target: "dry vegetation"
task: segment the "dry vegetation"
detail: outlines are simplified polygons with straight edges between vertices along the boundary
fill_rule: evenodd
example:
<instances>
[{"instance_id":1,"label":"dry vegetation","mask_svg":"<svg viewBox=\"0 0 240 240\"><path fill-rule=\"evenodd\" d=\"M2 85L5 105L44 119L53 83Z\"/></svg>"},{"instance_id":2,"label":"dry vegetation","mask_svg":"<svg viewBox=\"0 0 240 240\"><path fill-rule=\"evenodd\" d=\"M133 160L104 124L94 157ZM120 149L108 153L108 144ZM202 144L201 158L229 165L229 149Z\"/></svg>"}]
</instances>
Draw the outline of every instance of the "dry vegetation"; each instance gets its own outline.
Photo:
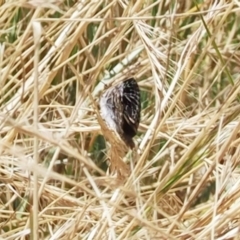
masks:
<instances>
[{"instance_id":1,"label":"dry vegetation","mask_svg":"<svg viewBox=\"0 0 240 240\"><path fill-rule=\"evenodd\" d=\"M240 94L239 16L240 6L238 1L137 1L117 0L95 1L91 0L67 1L2 1L0 3L0 116L1 120L0 137L0 239L137 239L240 239L239 219L240 215L240 173L239 169L240 153L239 137L240 133ZM141 89L142 111L139 132L135 139L138 148L128 152L123 160L131 170L129 174L121 177L109 169L108 152L109 147L102 135L98 114L98 99L105 87L133 76L136 78Z\"/></svg>"}]
</instances>

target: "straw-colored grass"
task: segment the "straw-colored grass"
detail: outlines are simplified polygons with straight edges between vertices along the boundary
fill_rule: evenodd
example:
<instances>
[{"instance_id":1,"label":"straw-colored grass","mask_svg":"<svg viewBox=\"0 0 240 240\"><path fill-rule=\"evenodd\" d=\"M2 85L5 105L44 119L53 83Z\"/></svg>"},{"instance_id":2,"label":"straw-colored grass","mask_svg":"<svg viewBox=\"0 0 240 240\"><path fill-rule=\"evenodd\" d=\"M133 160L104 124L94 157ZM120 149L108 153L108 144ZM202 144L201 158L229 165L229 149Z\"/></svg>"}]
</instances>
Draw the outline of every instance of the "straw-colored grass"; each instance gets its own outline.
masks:
<instances>
[{"instance_id":1,"label":"straw-colored grass","mask_svg":"<svg viewBox=\"0 0 240 240\"><path fill-rule=\"evenodd\" d=\"M40 1L0 1L0 116L1 120L0 135L0 239L119 239L240 239L240 173L239 169L240 153L240 108L239 11L239 1L131 1L117 0L83 1ZM105 141L107 133L99 114L99 97L107 87L130 77L135 77L141 89L142 112L138 135L134 139L137 146L133 151L127 150L126 155L110 148L109 141Z\"/></svg>"}]
</instances>

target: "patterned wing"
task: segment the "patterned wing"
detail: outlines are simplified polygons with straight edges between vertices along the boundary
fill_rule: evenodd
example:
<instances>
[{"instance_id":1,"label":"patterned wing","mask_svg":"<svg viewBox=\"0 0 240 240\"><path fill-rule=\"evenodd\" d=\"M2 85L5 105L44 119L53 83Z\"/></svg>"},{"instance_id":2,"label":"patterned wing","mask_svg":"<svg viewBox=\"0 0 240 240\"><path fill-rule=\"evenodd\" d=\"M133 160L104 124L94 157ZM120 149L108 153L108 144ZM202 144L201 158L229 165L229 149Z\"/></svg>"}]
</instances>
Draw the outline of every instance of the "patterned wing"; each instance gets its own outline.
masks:
<instances>
[{"instance_id":1,"label":"patterned wing","mask_svg":"<svg viewBox=\"0 0 240 240\"><path fill-rule=\"evenodd\" d=\"M132 78L127 80L122 83L122 89L121 100L123 108L122 117L122 127L124 134L125 134L131 138L132 138L136 135L140 120L141 105L140 100L140 92L139 87L135 79Z\"/></svg>"}]
</instances>

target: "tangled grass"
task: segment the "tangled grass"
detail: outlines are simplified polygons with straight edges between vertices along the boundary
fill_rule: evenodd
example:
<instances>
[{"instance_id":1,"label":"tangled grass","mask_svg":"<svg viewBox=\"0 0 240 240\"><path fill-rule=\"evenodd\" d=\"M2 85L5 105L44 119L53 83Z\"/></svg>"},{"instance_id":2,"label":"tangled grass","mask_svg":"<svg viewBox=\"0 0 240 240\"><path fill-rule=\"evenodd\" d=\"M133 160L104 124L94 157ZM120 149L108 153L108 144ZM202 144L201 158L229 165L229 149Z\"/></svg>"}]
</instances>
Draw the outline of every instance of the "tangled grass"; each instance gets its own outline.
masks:
<instances>
[{"instance_id":1,"label":"tangled grass","mask_svg":"<svg viewBox=\"0 0 240 240\"><path fill-rule=\"evenodd\" d=\"M0 115L1 121L0 138L0 239L7 239L207 239L239 239L240 196L239 145L240 128L239 33L239 1L128 1L122 0L88 1L40 1L0 1ZM106 87L130 77L135 77L141 89L142 112L138 136L134 138L137 146L133 152L129 150L122 160L131 170L122 179L109 170L109 162L114 161L114 155L109 158L108 145L103 137L98 108L99 97Z\"/></svg>"}]
</instances>

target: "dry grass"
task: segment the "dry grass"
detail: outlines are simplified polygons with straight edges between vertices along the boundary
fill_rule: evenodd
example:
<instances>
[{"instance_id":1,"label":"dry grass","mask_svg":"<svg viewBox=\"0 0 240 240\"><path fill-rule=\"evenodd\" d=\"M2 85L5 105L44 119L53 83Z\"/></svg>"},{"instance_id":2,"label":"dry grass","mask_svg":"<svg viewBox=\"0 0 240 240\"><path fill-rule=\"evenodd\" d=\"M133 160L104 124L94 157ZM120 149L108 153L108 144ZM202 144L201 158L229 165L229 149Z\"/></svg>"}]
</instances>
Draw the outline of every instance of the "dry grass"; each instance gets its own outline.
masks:
<instances>
[{"instance_id":1,"label":"dry grass","mask_svg":"<svg viewBox=\"0 0 240 240\"><path fill-rule=\"evenodd\" d=\"M1 119L0 160L0 239L151 239L239 239L240 195L239 147L240 125L239 30L238 1L206 1L202 4L191 1L113 1L40 1L0 1L0 115ZM129 175L121 178L108 171L108 148L102 136L98 119L98 99L105 87L132 76L136 78L141 89L142 109L139 133L135 140L138 147L134 152L129 151L123 159L131 170Z\"/></svg>"}]
</instances>

